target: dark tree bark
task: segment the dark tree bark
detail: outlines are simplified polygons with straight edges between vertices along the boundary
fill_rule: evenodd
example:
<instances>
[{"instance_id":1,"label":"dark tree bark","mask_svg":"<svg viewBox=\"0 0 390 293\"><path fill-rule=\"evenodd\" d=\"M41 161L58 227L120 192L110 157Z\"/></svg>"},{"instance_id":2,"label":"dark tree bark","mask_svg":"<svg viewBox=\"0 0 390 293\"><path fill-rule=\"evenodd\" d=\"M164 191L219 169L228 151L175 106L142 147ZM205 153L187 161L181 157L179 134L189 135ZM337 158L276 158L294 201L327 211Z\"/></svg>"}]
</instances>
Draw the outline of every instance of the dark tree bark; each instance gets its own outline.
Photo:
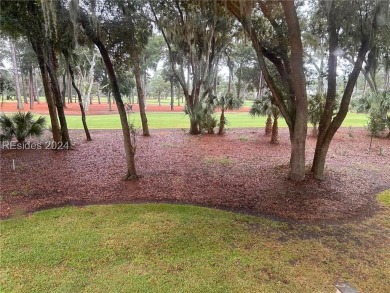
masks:
<instances>
[{"instance_id":1,"label":"dark tree bark","mask_svg":"<svg viewBox=\"0 0 390 293\"><path fill-rule=\"evenodd\" d=\"M129 124L127 118L127 114L121 96L115 72L107 49L96 34L89 21L88 17L83 13L79 13L81 25L84 29L86 34L89 38L96 46L99 50L106 68L107 73L109 78L114 98L115 99L120 118L124 140L124 145L126 158L127 168L125 179L135 179L139 178L136 171L135 158L135 145L133 145Z\"/></svg>"},{"instance_id":2,"label":"dark tree bark","mask_svg":"<svg viewBox=\"0 0 390 293\"><path fill-rule=\"evenodd\" d=\"M249 15L252 9L252 3L244 1L240 2L235 1L221 0L221 4L225 5L230 12L239 20L251 40L254 49L256 53L259 65L266 83L272 94L273 102L279 109L289 127L291 147L290 166L290 179L294 181L302 181L305 177L305 152L307 128L307 107L306 84L303 67L303 50L298 19L293 1L281 1L288 29L289 47L290 52L286 52L285 56L279 57L272 52L266 50L259 35L257 35L250 20ZM277 85L271 75L266 61L266 57L274 67L278 73L285 89L289 94L283 95L281 90ZM266 2L259 2L265 16L267 17L268 9ZM273 22L272 17L268 17L272 26L279 26Z\"/></svg>"},{"instance_id":3,"label":"dark tree bark","mask_svg":"<svg viewBox=\"0 0 390 293\"><path fill-rule=\"evenodd\" d=\"M74 88L77 94L78 98L79 105L81 113L82 118L82 122L84 130L86 135L87 141L91 141L92 140L86 121L86 115L84 109L81 93L76 85L74 77L74 74L70 64L68 65L68 69L71 79L73 88Z\"/></svg>"},{"instance_id":4,"label":"dark tree bark","mask_svg":"<svg viewBox=\"0 0 390 293\"><path fill-rule=\"evenodd\" d=\"M225 131L225 126L226 122L225 115L225 109L224 104L221 108L221 112L219 126L218 134L221 135L223 135Z\"/></svg>"},{"instance_id":5,"label":"dark tree bark","mask_svg":"<svg viewBox=\"0 0 390 293\"><path fill-rule=\"evenodd\" d=\"M112 111L112 107L111 96L111 92L109 91L107 95L107 102L109 106L109 111Z\"/></svg>"},{"instance_id":6,"label":"dark tree bark","mask_svg":"<svg viewBox=\"0 0 390 293\"><path fill-rule=\"evenodd\" d=\"M109 77L112 89L114 98L116 101L116 103L120 117L122 129L122 131L124 138L124 145L125 149L127 166L127 170L126 179L137 179L138 177L136 170L135 161L135 146L133 146L131 138L130 129L127 118L127 114L120 94L119 87L117 81L115 72L107 50L101 41L95 39L94 42L98 48L100 52L106 67Z\"/></svg>"},{"instance_id":7,"label":"dark tree bark","mask_svg":"<svg viewBox=\"0 0 390 293\"><path fill-rule=\"evenodd\" d=\"M11 54L13 67L15 84L15 94L17 101L17 109L19 110L23 110L23 104L21 99L19 83L19 76L18 67L16 59L16 50L15 45L12 41L11 43Z\"/></svg>"},{"instance_id":8,"label":"dark tree bark","mask_svg":"<svg viewBox=\"0 0 390 293\"><path fill-rule=\"evenodd\" d=\"M24 104L29 104L29 98L28 100L27 90L26 79L23 71L21 70L20 75L22 87L23 96L23 100ZM19 66L20 70L21 68L21 66L20 53L17 57L17 59Z\"/></svg>"},{"instance_id":9,"label":"dark tree bark","mask_svg":"<svg viewBox=\"0 0 390 293\"><path fill-rule=\"evenodd\" d=\"M171 76L170 81L170 87L171 103L170 108L172 112L174 109L174 90L173 79Z\"/></svg>"},{"instance_id":10,"label":"dark tree bark","mask_svg":"<svg viewBox=\"0 0 390 293\"><path fill-rule=\"evenodd\" d=\"M328 150L334 135L341 125L345 118L348 112L349 105L353 91L363 64L366 55L370 47L368 40L362 40L357 58L355 62L353 70L349 76L347 84L343 94L339 110L332 121L334 103L336 98L337 56L334 54L329 54L328 61L328 86L327 97L323 114L319 124L319 130L313 162L312 171L316 179L322 180L324 177L325 163ZM335 21L331 14L329 21L329 52L334 52L338 45L338 35Z\"/></svg>"},{"instance_id":11,"label":"dark tree bark","mask_svg":"<svg viewBox=\"0 0 390 293\"><path fill-rule=\"evenodd\" d=\"M174 88L176 89L177 102L177 106L180 106L180 99L181 99L180 95L180 91L179 87Z\"/></svg>"},{"instance_id":12,"label":"dark tree bark","mask_svg":"<svg viewBox=\"0 0 390 293\"><path fill-rule=\"evenodd\" d=\"M69 70L67 70L67 76L68 92L68 103L72 103L73 102L72 99L72 78L71 78Z\"/></svg>"},{"instance_id":13,"label":"dark tree bark","mask_svg":"<svg viewBox=\"0 0 390 293\"><path fill-rule=\"evenodd\" d=\"M29 68L29 91L30 105L30 109L34 109L34 95L35 97L34 90L34 86L33 73L33 69L31 65Z\"/></svg>"},{"instance_id":14,"label":"dark tree bark","mask_svg":"<svg viewBox=\"0 0 390 293\"><path fill-rule=\"evenodd\" d=\"M40 103L40 99L39 94L40 96L40 91L38 89L38 80L37 75L34 70L34 101L36 101L39 105Z\"/></svg>"},{"instance_id":15,"label":"dark tree bark","mask_svg":"<svg viewBox=\"0 0 390 293\"><path fill-rule=\"evenodd\" d=\"M98 84L97 89L97 94L98 104L101 104L100 95L100 84Z\"/></svg>"},{"instance_id":16,"label":"dark tree bark","mask_svg":"<svg viewBox=\"0 0 390 293\"><path fill-rule=\"evenodd\" d=\"M54 99L60 123L61 128L61 132L62 142L69 146L71 145L65 114L63 105L62 98L56 73L57 61L55 53L51 46L47 46L47 56L46 65L49 76L50 76Z\"/></svg>"},{"instance_id":17,"label":"dark tree bark","mask_svg":"<svg viewBox=\"0 0 390 293\"><path fill-rule=\"evenodd\" d=\"M240 62L238 72L237 90L237 99L240 99L241 95L241 91L242 71L242 62Z\"/></svg>"},{"instance_id":18,"label":"dark tree bark","mask_svg":"<svg viewBox=\"0 0 390 293\"><path fill-rule=\"evenodd\" d=\"M143 136L150 136L148 125L148 122L146 114L145 105L145 98L143 89L142 85L141 74L139 59L137 52L134 51L130 54L132 54L132 58L134 73L136 84L138 97L138 101L141 120L143 133Z\"/></svg>"},{"instance_id":19,"label":"dark tree bark","mask_svg":"<svg viewBox=\"0 0 390 293\"><path fill-rule=\"evenodd\" d=\"M26 104L30 103L28 101L28 97L26 87L26 80L24 75L22 73L21 75L22 84L23 98L25 104Z\"/></svg>"},{"instance_id":20,"label":"dark tree bark","mask_svg":"<svg viewBox=\"0 0 390 293\"><path fill-rule=\"evenodd\" d=\"M272 126L271 139L270 143L273 144L278 144L278 120L279 114L277 110L275 111L274 109L273 114L273 122Z\"/></svg>"},{"instance_id":21,"label":"dark tree bark","mask_svg":"<svg viewBox=\"0 0 390 293\"><path fill-rule=\"evenodd\" d=\"M267 117L265 129L265 135L268 136L272 133L272 118L271 114L268 114Z\"/></svg>"},{"instance_id":22,"label":"dark tree bark","mask_svg":"<svg viewBox=\"0 0 390 293\"><path fill-rule=\"evenodd\" d=\"M229 56L227 56L228 60L227 61L228 68L229 70L228 83L228 87L227 92L229 93L231 92L231 88L233 77L233 67L234 65L232 61L231 61Z\"/></svg>"},{"instance_id":23,"label":"dark tree bark","mask_svg":"<svg viewBox=\"0 0 390 293\"><path fill-rule=\"evenodd\" d=\"M53 97L52 89L50 83L49 75L48 74L43 51L43 46L40 42L29 40L36 54L42 78L43 85L49 112L51 123L51 130L53 135L53 139L56 143L61 141L61 133L56 109Z\"/></svg>"},{"instance_id":24,"label":"dark tree bark","mask_svg":"<svg viewBox=\"0 0 390 293\"><path fill-rule=\"evenodd\" d=\"M294 129L291 135L291 154L290 165L291 169L290 174L290 178L295 181L302 181L305 177L305 151L307 131L308 111L308 106L306 90L306 81L304 72L303 51L303 47L301 39L301 33L298 19L295 7L293 1L281 1L288 28L288 32L291 49L291 56L290 60L291 64L291 73L292 85L295 96L295 119L293 127Z\"/></svg>"},{"instance_id":25,"label":"dark tree bark","mask_svg":"<svg viewBox=\"0 0 390 293\"><path fill-rule=\"evenodd\" d=\"M66 108L66 74L65 72L62 76L62 87L61 91L62 101L64 108Z\"/></svg>"}]
</instances>

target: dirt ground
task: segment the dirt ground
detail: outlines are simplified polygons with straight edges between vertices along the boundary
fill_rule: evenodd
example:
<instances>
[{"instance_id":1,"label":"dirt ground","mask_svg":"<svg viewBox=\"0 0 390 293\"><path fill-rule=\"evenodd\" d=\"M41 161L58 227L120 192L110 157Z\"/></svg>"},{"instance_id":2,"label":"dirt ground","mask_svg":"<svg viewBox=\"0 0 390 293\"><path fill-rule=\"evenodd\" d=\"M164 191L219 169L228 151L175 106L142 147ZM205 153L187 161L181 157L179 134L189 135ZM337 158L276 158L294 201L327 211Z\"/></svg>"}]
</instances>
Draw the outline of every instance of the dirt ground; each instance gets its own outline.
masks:
<instances>
[{"instance_id":1,"label":"dirt ground","mask_svg":"<svg viewBox=\"0 0 390 293\"><path fill-rule=\"evenodd\" d=\"M144 177L134 182L125 181L121 179L125 172L125 163L121 131L92 130L92 142L86 142L82 131L71 131L74 148L68 151L38 150L1 150L1 196L0 217L4 218L56 206L114 203L165 202L202 205L292 221L307 221L332 222L358 220L374 213L378 209L374 196L377 192L390 188L390 139L374 139L372 149L368 151L370 140L365 129L342 129L337 133L329 151L325 181L315 181L309 173L304 183L293 183L287 179L290 146L287 129L280 129L280 145L271 145L261 129L228 130L225 136L209 135L191 136L181 130L151 130L152 137L137 136L137 172ZM310 165L314 150L315 140L309 137L307 141L307 164ZM50 140L50 132L41 137L42 142ZM15 170L11 167L14 159Z\"/></svg>"},{"instance_id":2,"label":"dirt ground","mask_svg":"<svg viewBox=\"0 0 390 293\"><path fill-rule=\"evenodd\" d=\"M118 113L116 105L112 103L112 108L110 112L108 103L97 104L99 103L95 102L88 108L87 115L112 114ZM47 103L39 103L35 102L33 110L29 108L29 104L24 104L24 111L30 111L34 113L47 114L48 112ZM159 106L154 104L149 104L147 101L146 106L146 110L149 112L171 112L170 105L163 105ZM68 115L80 115L80 109L78 103L66 103L65 114ZM5 102L0 104L0 112L14 112L18 109L16 103L12 102ZM183 105L178 106L175 103L173 112L183 112L184 110ZM249 112L249 107L243 107L240 109L234 111L242 112ZM138 104L132 104L132 110L138 113L139 109Z\"/></svg>"}]
</instances>

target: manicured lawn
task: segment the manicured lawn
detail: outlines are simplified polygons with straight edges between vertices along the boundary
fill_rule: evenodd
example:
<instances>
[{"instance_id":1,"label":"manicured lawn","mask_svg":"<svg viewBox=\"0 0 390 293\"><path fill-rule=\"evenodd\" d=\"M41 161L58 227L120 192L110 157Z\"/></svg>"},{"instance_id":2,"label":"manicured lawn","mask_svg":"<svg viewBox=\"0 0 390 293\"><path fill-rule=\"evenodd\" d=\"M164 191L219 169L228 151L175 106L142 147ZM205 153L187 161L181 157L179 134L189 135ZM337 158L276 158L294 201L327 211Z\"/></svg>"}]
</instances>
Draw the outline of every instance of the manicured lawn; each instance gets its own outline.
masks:
<instances>
[{"instance_id":1,"label":"manicured lawn","mask_svg":"<svg viewBox=\"0 0 390 293\"><path fill-rule=\"evenodd\" d=\"M174 113L166 112L151 112L147 114L150 129L171 128L182 128L187 129L189 126L189 117L183 113L173 112ZM226 128L239 128L264 127L266 117L251 117L248 113L238 112L233 113L227 113L226 116L228 123ZM88 126L92 129L120 129L120 122L119 117L116 113L115 115L87 115L87 120ZM367 123L367 115L363 114L349 113L344 122L342 127L364 127ZM82 129L81 119L80 116L74 116L68 115L67 118L69 128L74 129ZM140 118L139 113L132 113L129 120L135 123L136 127L141 127ZM279 119L279 127L286 127L285 119Z\"/></svg>"},{"instance_id":2,"label":"manicured lawn","mask_svg":"<svg viewBox=\"0 0 390 293\"><path fill-rule=\"evenodd\" d=\"M333 284L338 281L347 281L355 285L361 292L386 292L390 286L390 252L386 238L390 227L390 208L385 208L372 218L354 223L322 226L318 225L291 224L200 207L160 204L144 204L140 205L123 205L72 207L37 212L31 216L10 219L1 221L1 255L0 292L280 292L335 292ZM389 204L390 190L379 195L383 204Z\"/></svg>"}]
</instances>

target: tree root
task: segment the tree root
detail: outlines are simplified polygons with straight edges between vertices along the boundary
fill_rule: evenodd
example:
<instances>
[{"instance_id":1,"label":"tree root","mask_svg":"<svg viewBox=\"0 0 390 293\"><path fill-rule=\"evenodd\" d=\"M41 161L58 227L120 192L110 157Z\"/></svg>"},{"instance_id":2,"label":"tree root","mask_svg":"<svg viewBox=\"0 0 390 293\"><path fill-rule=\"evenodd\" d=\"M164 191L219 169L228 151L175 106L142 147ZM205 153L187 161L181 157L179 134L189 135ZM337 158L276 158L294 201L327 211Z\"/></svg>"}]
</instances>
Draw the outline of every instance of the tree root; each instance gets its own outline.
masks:
<instances>
[{"instance_id":1,"label":"tree root","mask_svg":"<svg viewBox=\"0 0 390 293\"><path fill-rule=\"evenodd\" d=\"M142 175L138 175L128 174L124 176L123 179L123 180L127 180L129 181L133 180L137 180L143 177Z\"/></svg>"}]
</instances>

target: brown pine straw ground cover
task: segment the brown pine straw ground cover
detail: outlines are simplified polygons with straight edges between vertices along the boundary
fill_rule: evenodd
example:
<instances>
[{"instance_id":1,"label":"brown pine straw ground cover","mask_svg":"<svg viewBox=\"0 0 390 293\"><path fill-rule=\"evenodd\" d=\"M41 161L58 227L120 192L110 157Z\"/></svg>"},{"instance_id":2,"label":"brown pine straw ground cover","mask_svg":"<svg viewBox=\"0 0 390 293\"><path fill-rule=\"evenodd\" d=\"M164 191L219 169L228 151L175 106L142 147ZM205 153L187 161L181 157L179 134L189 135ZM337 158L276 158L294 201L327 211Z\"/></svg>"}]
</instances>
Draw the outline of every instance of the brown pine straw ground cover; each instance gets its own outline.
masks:
<instances>
[{"instance_id":1,"label":"brown pine straw ground cover","mask_svg":"<svg viewBox=\"0 0 390 293\"><path fill-rule=\"evenodd\" d=\"M280 129L280 145L270 145L269 138L263 135L263 129L229 129L225 136L209 135L190 136L182 130L151 130L152 137L137 136L137 161L138 173L144 177L135 182L122 180L125 170L125 162L121 130L92 130L93 142L86 142L82 131L70 131L75 146L69 151L37 150L1 150L1 196L0 217L4 218L58 206L116 203L161 202L188 204L213 207L291 221L340 222L356 220L372 215L378 208L375 196L378 192L390 188L390 139L375 139L369 152L370 138L364 129L340 129L336 135L329 151L325 181L317 181L308 173L306 180L300 184L287 180L290 147L287 129ZM313 156L315 139L307 137L307 160L308 170ZM45 141L51 137L47 132L40 140ZM12 159L17 169L12 170Z\"/></svg>"}]
</instances>

